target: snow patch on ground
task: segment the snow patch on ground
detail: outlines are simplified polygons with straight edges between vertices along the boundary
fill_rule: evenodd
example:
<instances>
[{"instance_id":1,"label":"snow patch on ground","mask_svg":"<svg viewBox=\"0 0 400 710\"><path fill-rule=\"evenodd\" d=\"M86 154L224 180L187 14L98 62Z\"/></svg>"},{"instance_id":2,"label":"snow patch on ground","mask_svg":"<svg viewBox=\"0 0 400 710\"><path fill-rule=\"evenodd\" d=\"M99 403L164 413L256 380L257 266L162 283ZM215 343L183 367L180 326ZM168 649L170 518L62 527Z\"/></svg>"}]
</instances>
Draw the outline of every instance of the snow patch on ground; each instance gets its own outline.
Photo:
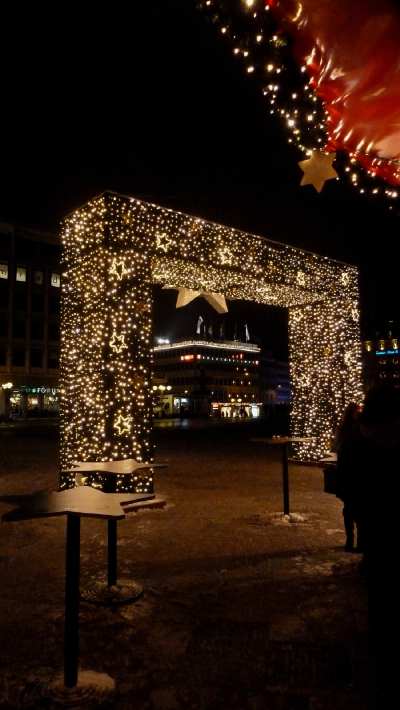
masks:
<instances>
[{"instance_id":1,"label":"snow patch on ground","mask_svg":"<svg viewBox=\"0 0 400 710\"><path fill-rule=\"evenodd\" d=\"M273 513L269 515L270 523L277 525L282 525L299 524L307 522L308 519L307 516L297 513L291 513L287 515L282 513Z\"/></svg>"}]
</instances>

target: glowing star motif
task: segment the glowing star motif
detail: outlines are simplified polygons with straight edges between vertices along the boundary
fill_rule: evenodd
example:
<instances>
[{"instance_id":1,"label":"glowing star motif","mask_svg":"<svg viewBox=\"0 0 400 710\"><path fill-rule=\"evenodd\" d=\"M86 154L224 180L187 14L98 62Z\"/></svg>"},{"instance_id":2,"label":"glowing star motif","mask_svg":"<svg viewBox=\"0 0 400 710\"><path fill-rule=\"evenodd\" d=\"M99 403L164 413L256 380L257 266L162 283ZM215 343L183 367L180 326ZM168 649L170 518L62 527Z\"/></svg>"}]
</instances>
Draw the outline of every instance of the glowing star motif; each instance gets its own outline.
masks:
<instances>
[{"instance_id":1,"label":"glowing star motif","mask_svg":"<svg viewBox=\"0 0 400 710\"><path fill-rule=\"evenodd\" d=\"M349 285L350 279L350 277L348 273L347 272L343 272L341 276L341 280L342 284L346 286Z\"/></svg>"},{"instance_id":2,"label":"glowing star motif","mask_svg":"<svg viewBox=\"0 0 400 710\"><path fill-rule=\"evenodd\" d=\"M232 252L229 248L225 247L224 249L220 250L218 256L219 256L219 260L222 265L228 264L232 264L232 263L234 256Z\"/></svg>"},{"instance_id":3,"label":"glowing star motif","mask_svg":"<svg viewBox=\"0 0 400 710\"><path fill-rule=\"evenodd\" d=\"M165 232L161 233L157 233L156 236L156 248L159 249L165 253L169 251L174 245L175 243L173 239L168 236Z\"/></svg>"},{"instance_id":4,"label":"glowing star motif","mask_svg":"<svg viewBox=\"0 0 400 710\"><path fill-rule=\"evenodd\" d=\"M118 354L120 354L123 350L128 348L128 347L125 341L125 334L117 335L115 331L110 342L110 346L112 350Z\"/></svg>"},{"instance_id":5,"label":"glowing star motif","mask_svg":"<svg viewBox=\"0 0 400 710\"><path fill-rule=\"evenodd\" d=\"M129 434L131 430L133 418L129 415L125 416L120 412L114 422L113 428L116 430L118 435L120 436L124 434Z\"/></svg>"},{"instance_id":6,"label":"glowing star motif","mask_svg":"<svg viewBox=\"0 0 400 710\"><path fill-rule=\"evenodd\" d=\"M301 183L302 186L310 184L320 193L326 181L337 177L337 173L332 166L333 161L335 160L336 154L334 153L327 155L318 151L313 151L312 156L308 159L304 160L299 163L299 166L304 174Z\"/></svg>"},{"instance_id":7,"label":"glowing star motif","mask_svg":"<svg viewBox=\"0 0 400 710\"><path fill-rule=\"evenodd\" d=\"M225 296L221 294L199 290L194 290L186 288L178 288L178 295L176 304L176 308L180 308L186 306L193 300L198 297L202 297L220 314L228 312L228 309ZM170 286L164 286L164 289L175 288Z\"/></svg>"},{"instance_id":8,"label":"glowing star motif","mask_svg":"<svg viewBox=\"0 0 400 710\"><path fill-rule=\"evenodd\" d=\"M308 388L310 385L310 380L309 376L303 374L299 376L298 383L299 388L303 388L301 389Z\"/></svg>"},{"instance_id":9,"label":"glowing star motif","mask_svg":"<svg viewBox=\"0 0 400 710\"><path fill-rule=\"evenodd\" d=\"M117 280L121 280L129 274L129 270L126 269L125 265L125 261L123 258L119 259L116 257L114 257L110 271L110 274L116 276Z\"/></svg>"},{"instance_id":10,"label":"glowing star motif","mask_svg":"<svg viewBox=\"0 0 400 710\"><path fill-rule=\"evenodd\" d=\"M354 306L351 311L351 316L352 320L357 322L359 319L359 312L357 307L355 306Z\"/></svg>"}]
</instances>

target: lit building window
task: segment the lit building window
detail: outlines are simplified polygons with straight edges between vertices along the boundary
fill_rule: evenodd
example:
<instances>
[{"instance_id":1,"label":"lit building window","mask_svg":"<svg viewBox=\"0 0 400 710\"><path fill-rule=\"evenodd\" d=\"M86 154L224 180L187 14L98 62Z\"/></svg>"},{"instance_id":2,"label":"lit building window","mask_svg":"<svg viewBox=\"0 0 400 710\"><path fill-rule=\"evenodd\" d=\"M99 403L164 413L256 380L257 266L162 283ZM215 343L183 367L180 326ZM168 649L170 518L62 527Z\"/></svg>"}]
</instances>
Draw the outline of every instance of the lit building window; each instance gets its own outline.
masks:
<instances>
[{"instance_id":1,"label":"lit building window","mask_svg":"<svg viewBox=\"0 0 400 710\"><path fill-rule=\"evenodd\" d=\"M54 287L59 288L60 286L60 274L56 273L52 273L51 276L51 285Z\"/></svg>"},{"instance_id":2,"label":"lit building window","mask_svg":"<svg viewBox=\"0 0 400 710\"><path fill-rule=\"evenodd\" d=\"M25 267L17 267L16 272L16 281L22 282L26 282L26 275L27 271Z\"/></svg>"},{"instance_id":3,"label":"lit building window","mask_svg":"<svg viewBox=\"0 0 400 710\"><path fill-rule=\"evenodd\" d=\"M35 271L34 274L34 283L37 285L42 285L43 283L44 278L43 275L43 271Z\"/></svg>"},{"instance_id":4,"label":"lit building window","mask_svg":"<svg viewBox=\"0 0 400 710\"><path fill-rule=\"evenodd\" d=\"M396 338L392 340L392 345L393 349L398 349L398 339Z\"/></svg>"},{"instance_id":5,"label":"lit building window","mask_svg":"<svg viewBox=\"0 0 400 710\"><path fill-rule=\"evenodd\" d=\"M1 263L0 266L0 279L8 279L8 264Z\"/></svg>"},{"instance_id":6,"label":"lit building window","mask_svg":"<svg viewBox=\"0 0 400 710\"><path fill-rule=\"evenodd\" d=\"M384 340L380 340L379 342L379 346L380 350L384 350L385 348L385 342Z\"/></svg>"},{"instance_id":7,"label":"lit building window","mask_svg":"<svg viewBox=\"0 0 400 710\"><path fill-rule=\"evenodd\" d=\"M365 344L366 351L369 352L372 350L372 345L371 341L367 341Z\"/></svg>"}]
</instances>

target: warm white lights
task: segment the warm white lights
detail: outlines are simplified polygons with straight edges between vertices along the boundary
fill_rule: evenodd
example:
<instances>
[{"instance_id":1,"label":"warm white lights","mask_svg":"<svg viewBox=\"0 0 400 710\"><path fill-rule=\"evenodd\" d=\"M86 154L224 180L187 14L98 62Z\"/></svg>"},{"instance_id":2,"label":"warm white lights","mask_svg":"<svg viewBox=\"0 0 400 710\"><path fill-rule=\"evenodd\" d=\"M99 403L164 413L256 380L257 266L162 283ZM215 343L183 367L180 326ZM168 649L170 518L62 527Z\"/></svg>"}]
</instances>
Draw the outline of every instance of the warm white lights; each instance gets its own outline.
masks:
<instances>
[{"instance_id":1,"label":"warm white lights","mask_svg":"<svg viewBox=\"0 0 400 710\"><path fill-rule=\"evenodd\" d=\"M104 461L132 458L141 462L152 462L151 426L153 389L151 380L152 358L151 321L153 283L221 294L230 299L242 299L289 308L290 371L294 397L291 418L293 434L316 437L312 442L298 447L297 456L311 461L326 452L333 429L348 402L361 400L361 357L358 300L358 273L356 268L236 230L135 199L107 193L74 212L65 222L62 235L65 270L62 284L61 401L62 464L64 469L74 461ZM118 479L118 490L148 491L152 489L152 476L144 470L135 480L125 476ZM64 474L61 487L74 485L73 475ZM92 485L103 485L101 476L93 477ZM172 347L164 342L157 349Z\"/></svg>"}]
</instances>

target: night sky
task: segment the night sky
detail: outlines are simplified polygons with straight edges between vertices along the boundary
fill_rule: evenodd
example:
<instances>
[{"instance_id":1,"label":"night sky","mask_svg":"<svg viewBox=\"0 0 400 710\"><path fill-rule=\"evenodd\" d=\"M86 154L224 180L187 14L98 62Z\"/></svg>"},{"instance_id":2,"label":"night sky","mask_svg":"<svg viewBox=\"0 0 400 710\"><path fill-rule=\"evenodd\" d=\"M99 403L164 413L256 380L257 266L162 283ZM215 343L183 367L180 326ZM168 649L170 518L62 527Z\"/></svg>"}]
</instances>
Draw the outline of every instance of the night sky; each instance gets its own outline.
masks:
<instances>
[{"instance_id":1,"label":"night sky","mask_svg":"<svg viewBox=\"0 0 400 710\"><path fill-rule=\"evenodd\" d=\"M23 9L18 4L13 15L3 19L3 79L0 219L27 225L55 229L63 215L103 189L117 190L357 264L362 272L363 330L370 333L387 320L399 318L396 247L399 237L400 219L337 181L328 182L320 196L311 187L299 188L301 175L294 150L287 145L287 137L276 118L268 116L258 88L234 60L228 47L191 0L135 0L128 9L124 3L94 4L83 13L81 4L60 1L51 11L38 3Z\"/></svg>"}]
</instances>

